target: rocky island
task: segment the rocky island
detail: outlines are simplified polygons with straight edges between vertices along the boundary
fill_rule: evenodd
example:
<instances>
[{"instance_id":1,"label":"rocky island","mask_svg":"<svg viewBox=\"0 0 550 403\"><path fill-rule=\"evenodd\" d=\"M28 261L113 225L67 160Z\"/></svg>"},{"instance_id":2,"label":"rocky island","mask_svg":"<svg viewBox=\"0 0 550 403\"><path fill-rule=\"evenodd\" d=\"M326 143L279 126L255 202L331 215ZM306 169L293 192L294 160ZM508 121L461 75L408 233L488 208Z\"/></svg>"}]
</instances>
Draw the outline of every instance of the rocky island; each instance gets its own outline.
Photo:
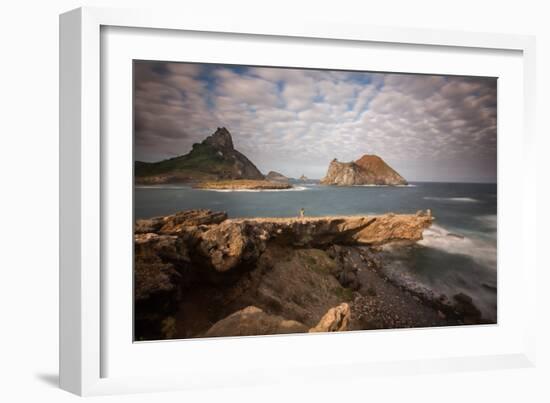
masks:
<instances>
[{"instance_id":1,"label":"rocky island","mask_svg":"<svg viewBox=\"0 0 550 403\"><path fill-rule=\"evenodd\" d=\"M344 186L365 185L407 185L407 181L403 177L387 164L379 156L373 155L365 155L358 160L350 162L340 162L336 159L331 160L326 176L321 180L321 184L328 185Z\"/></svg>"},{"instance_id":2,"label":"rocky island","mask_svg":"<svg viewBox=\"0 0 550 403\"><path fill-rule=\"evenodd\" d=\"M135 184L154 185L170 183L187 183L199 188L222 189L278 189L291 187L291 185L284 187L274 179L266 178L248 158L234 148L232 136L225 127L219 127L215 132L200 143L193 144L192 149L188 154L157 162L151 163L139 161L135 161Z\"/></svg>"},{"instance_id":3,"label":"rocky island","mask_svg":"<svg viewBox=\"0 0 550 403\"><path fill-rule=\"evenodd\" d=\"M207 210L188 210L176 214L135 221L135 257L135 334L137 340L337 331L405 327L435 326L483 322L480 313L466 294L458 294L451 300L441 297L428 296L405 288L384 276L380 269L383 262L377 252L382 245L394 242L414 243L422 238L423 231L433 223L431 213L419 211L415 214L387 214L375 216L336 216L326 217L230 219L226 213Z\"/></svg>"},{"instance_id":4,"label":"rocky island","mask_svg":"<svg viewBox=\"0 0 550 403\"><path fill-rule=\"evenodd\" d=\"M266 179L270 181L283 182L287 182L291 179L278 172L274 171L270 171L266 176Z\"/></svg>"}]
</instances>

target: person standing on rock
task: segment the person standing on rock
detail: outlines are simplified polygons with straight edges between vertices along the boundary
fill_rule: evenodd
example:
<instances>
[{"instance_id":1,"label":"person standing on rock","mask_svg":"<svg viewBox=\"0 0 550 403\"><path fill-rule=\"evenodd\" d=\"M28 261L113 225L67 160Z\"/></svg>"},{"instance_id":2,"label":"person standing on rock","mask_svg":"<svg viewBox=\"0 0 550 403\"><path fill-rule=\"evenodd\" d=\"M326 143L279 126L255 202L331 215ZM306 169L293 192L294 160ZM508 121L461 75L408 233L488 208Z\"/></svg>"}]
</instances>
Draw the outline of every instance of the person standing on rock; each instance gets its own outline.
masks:
<instances>
[{"instance_id":1,"label":"person standing on rock","mask_svg":"<svg viewBox=\"0 0 550 403\"><path fill-rule=\"evenodd\" d=\"M299 216L300 218L304 218L305 214L305 212L304 208L301 208L299 212Z\"/></svg>"}]
</instances>

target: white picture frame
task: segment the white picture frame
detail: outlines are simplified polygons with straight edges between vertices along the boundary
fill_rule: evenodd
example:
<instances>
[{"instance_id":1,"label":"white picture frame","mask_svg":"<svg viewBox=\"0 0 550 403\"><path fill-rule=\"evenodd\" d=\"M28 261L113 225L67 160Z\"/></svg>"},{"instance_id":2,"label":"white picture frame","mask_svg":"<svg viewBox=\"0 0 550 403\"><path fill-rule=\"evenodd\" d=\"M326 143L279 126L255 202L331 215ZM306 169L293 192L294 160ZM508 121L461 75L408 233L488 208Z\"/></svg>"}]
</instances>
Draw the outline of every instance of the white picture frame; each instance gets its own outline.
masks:
<instances>
[{"instance_id":1,"label":"white picture frame","mask_svg":"<svg viewBox=\"0 0 550 403\"><path fill-rule=\"evenodd\" d=\"M63 389L81 395L143 392L234 385L245 385L354 377L383 373L392 375L424 372L455 371L533 366L535 361L534 331L535 323L529 312L535 312L536 265L533 241L528 243L528 233L535 233L534 133L533 125L535 80L535 39L529 36L364 26L333 23L306 23L298 25L282 25L275 21L255 20L235 23L230 19L218 21L161 11L82 8L60 15L60 384ZM522 296L521 309L502 322L501 307L507 311L507 284L513 285L509 275L503 287L499 270L499 326L462 329L409 330L335 335L257 337L253 338L149 343L136 352L126 335L127 350L116 344L106 328L114 323L108 319L114 306L109 294L118 283L104 283L110 277L105 271L107 246L104 242L105 213L108 208L110 187L107 178L113 175L105 147L114 146L104 135L111 124L105 122L104 97L109 91L110 82L102 79L106 43L102 33L110 27L121 29L145 29L157 32L191 32L196 36L217 33L217 38L235 36L285 43L292 41L307 48L314 41L322 41L335 49L350 44L374 44L378 46L419 47L416 51L434 49L439 51L456 50L479 54L513 54L508 82L518 96L521 109L514 121L501 120L499 95L499 135L506 133L507 150L520 149L523 167L517 175L504 168L499 144L499 210L502 194L511 207L519 208L520 222L508 227L516 231L515 237L523 240L515 249L514 262L519 264L517 290ZM368 357L358 354L345 360L315 361L315 350L342 341L351 346L367 338L382 343L402 343L404 336L419 343L419 355L404 356L397 348L395 355L386 359ZM155 375L122 367L114 371L106 364L118 350L141 355L147 367L152 352L161 357L171 354L186 354L187 360L168 363L163 357L166 370ZM428 355L420 344L436 344L447 336L473 344L477 338L497 339L493 350L482 342L476 347L446 352L444 347ZM226 354L231 367L219 362L214 371L207 365L199 366L199 359L211 357ZM282 348L300 352L292 360L276 361ZM516 192L501 187L501 181L521 181ZM394 57L394 69L408 71L407 67ZM499 246L508 242L499 229ZM118 359L133 362L130 355L119 355ZM451 73L442 65L437 68L438 73ZM208 346L211 356L205 356L201 346ZM258 357L268 350L275 352L263 357L259 364ZM131 112L130 105L121 105L122 111ZM499 262L510 260L499 253ZM506 220L499 211L499 225ZM243 352L248 350L250 358L243 359ZM228 61L222 56L214 62ZM113 41L108 44L114 49L117 43ZM522 321L514 320L523 312Z\"/></svg>"}]
</instances>

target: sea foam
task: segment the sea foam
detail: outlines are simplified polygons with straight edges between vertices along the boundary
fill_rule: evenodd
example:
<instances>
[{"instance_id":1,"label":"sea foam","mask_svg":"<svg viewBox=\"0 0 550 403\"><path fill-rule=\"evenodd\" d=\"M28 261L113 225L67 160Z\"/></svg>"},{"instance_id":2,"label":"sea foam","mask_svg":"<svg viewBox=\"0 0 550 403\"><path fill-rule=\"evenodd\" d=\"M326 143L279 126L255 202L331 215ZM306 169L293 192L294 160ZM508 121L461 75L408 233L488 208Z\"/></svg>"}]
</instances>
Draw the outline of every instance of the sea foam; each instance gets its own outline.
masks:
<instances>
[{"instance_id":1,"label":"sea foam","mask_svg":"<svg viewBox=\"0 0 550 403\"><path fill-rule=\"evenodd\" d=\"M432 226L425 230L423 234L423 239L417 244L427 247L441 250L449 253L467 255L482 265L496 269L497 252L496 245L490 241L471 236L470 234L459 234L451 232L440 225L432 224Z\"/></svg>"},{"instance_id":2,"label":"sea foam","mask_svg":"<svg viewBox=\"0 0 550 403\"><path fill-rule=\"evenodd\" d=\"M452 197L448 198L440 197L432 197L428 196L423 198L426 200L444 201L455 202L459 202L476 203L480 202L480 200L468 197Z\"/></svg>"}]
</instances>

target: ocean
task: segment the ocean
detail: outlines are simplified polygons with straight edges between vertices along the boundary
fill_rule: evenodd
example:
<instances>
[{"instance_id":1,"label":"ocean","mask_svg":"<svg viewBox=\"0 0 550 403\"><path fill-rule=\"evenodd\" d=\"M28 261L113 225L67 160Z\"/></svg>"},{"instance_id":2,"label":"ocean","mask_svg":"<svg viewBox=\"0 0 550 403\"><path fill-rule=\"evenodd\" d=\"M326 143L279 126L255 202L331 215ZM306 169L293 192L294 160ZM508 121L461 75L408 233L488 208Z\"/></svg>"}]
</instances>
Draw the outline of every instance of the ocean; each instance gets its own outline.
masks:
<instances>
[{"instance_id":1,"label":"ocean","mask_svg":"<svg viewBox=\"0 0 550 403\"><path fill-rule=\"evenodd\" d=\"M216 211L226 211L230 217L287 217L298 216L299 210L304 207L306 216L349 215L363 215L389 213L414 213L420 210L431 209L436 222L424 234L424 239L414 246L393 245L384 248L384 270L386 275L396 282L424 293L430 293L436 296L443 294L450 298L461 292L469 295L487 320L497 322L497 184L413 182L408 186L397 187L371 186L336 187L323 186L314 181L296 184L294 189L271 191L220 191L200 190L181 185L142 186L135 189L135 219L171 214L182 210L204 208Z\"/></svg>"}]
</instances>

